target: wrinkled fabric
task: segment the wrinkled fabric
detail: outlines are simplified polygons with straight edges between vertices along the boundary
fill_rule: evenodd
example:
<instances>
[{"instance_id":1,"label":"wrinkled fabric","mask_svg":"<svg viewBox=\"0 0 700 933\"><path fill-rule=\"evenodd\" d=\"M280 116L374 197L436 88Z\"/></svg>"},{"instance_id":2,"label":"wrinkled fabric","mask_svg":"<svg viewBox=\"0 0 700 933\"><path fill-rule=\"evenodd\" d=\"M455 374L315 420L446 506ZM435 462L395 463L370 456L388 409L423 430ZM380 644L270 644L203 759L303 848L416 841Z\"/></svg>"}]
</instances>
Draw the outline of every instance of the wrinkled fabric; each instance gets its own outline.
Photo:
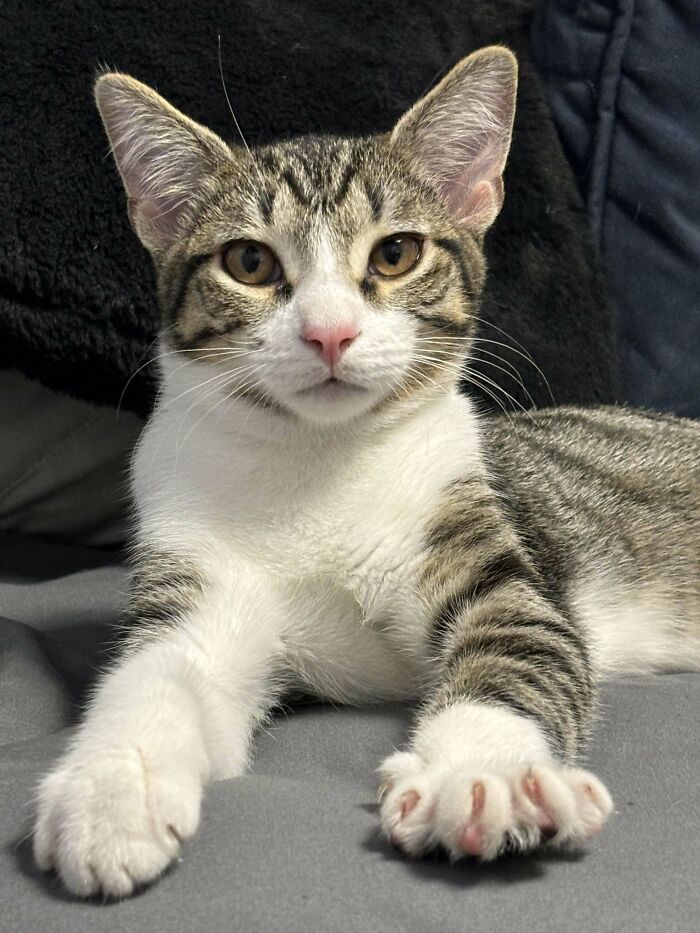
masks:
<instances>
[{"instance_id":1,"label":"wrinkled fabric","mask_svg":"<svg viewBox=\"0 0 700 933\"><path fill-rule=\"evenodd\" d=\"M56 880L34 869L28 840L34 783L68 742L78 706L102 661L124 592L124 572L111 555L6 535L0 537L0 928L5 933L45 930L55 933L222 933L308 933L309 929L345 933L443 933L530 930L540 933L607 933L614 931L696 933L700 909L697 867L700 863L699 729L700 675L684 674L616 680L603 689L603 714L587 763L608 784L617 807L603 833L579 856L545 855L504 859L487 867L468 860L452 866L443 856L409 862L377 834L377 763L404 740L411 712L399 705L362 711L310 705L281 716L258 737L252 771L246 776L208 786L200 831L185 847L182 859L155 886L120 904L83 903L64 894Z\"/></svg>"},{"instance_id":2,"label":"wrinkled fabric","mask_svg":"<svg viewBox=\"0 0 700 933\"><path fill-rule=\"evenodd\" d=\"M544 77L551 109L566 152L574 167L587 204L592 231L604 257L616 310L624 398L631 403L700 418L700 94L700 4L692 0L548 0L540 5L532 33L535 58Z\"/></svg>"},{"instance_id":3,"label":"wrinkled fabric","mask_svg":"<svg viewBox=\"0 0 700 933\"><path fill-rule=\"evenodd\" d=\"M128 464L144 422L132 413L94 405L54 391L14 370L0 370L0 531L12 531L92 546L109 547L121 545L127 536L129 505Z\"/></svg>"}]
</instances>

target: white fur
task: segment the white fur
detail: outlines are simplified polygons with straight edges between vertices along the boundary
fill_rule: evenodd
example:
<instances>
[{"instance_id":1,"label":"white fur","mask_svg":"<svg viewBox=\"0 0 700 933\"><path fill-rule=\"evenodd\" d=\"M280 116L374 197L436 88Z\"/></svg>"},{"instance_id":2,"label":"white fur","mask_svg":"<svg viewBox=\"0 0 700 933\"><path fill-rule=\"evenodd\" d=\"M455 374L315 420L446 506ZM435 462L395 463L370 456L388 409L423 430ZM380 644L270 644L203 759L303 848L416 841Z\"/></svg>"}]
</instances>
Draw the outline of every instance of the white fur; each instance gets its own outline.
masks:
<instances>
[{"instance_id":1,"label":"white fur","mask_svg":"<svg viewBox=\"0 0 700 933\"><path fill-rule=\"evenodd\" d=\"M613 569L591 566L572 589L571 602L573 612L588 631L592 648L592 657L599 674L639 674L685 670L700 670L700 630L697 625L684 618L671 593L662 591L659 586L645 584L625 586L615 579Z\"/></svg>"},{"instance_id":2,"label":"white fur","mask_svg":"<svg viewBox=\"0 0 700 933\"><path fill-rule=\"evenodd\" d=\"M177 853L180 843L196 830L203 784L210 778L239 775L246 767L251 731L274 694L275 662L280 653L281 604L252 567L229 576L207 594L196 611L164 639L152 642L123 661L102 680L87 717L58 766L40 783L39 812L35 835L35 856L40 867L57 869L70 891L85 896L100 890L109 895L122 896L160 872Z\"/></svg>"}]
</instances>

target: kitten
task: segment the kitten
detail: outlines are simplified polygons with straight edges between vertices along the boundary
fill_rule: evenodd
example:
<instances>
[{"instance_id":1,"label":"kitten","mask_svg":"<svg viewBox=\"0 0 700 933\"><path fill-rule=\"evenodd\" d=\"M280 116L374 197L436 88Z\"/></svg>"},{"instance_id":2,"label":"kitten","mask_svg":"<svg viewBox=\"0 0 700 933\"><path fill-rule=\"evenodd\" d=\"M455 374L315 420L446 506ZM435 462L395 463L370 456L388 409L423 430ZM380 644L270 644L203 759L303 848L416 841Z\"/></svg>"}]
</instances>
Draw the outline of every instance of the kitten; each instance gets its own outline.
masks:
<instances>
[{"instance_id":1,"label":"kitten","mask_svg":"<svg viewBox=\"0 0 700 933\"><path fill-rule=\"evenodd\" d=\"M595 776L574 766L595 717L596 681L606 674L700 667L700 427L686 420L615 409L546 411L510 420L481 418L455 387L469 347L485 271L482 237L500 209L516 92L516 63L506 48L492 47L465 58L386 135L363 139L310 137L254 151L228 145L128 76L107 73L97 81L96 98L127 193L132 225L156 264L162 313L162 395L134 456L133 483L138 519L128 625L120 656L98 685L68 751L41 784L34 840L36 861L78 895L122 896L159 875L197 828L204 783L244 771L254 731L284 691L300 689L337 703L422 700L410 743L382 763L381 827L388 838L411 857L440 846L452 855L493 859L505 850L580 844L599 831L613 809L609 793Z\"/></svg>"}]
</instances>

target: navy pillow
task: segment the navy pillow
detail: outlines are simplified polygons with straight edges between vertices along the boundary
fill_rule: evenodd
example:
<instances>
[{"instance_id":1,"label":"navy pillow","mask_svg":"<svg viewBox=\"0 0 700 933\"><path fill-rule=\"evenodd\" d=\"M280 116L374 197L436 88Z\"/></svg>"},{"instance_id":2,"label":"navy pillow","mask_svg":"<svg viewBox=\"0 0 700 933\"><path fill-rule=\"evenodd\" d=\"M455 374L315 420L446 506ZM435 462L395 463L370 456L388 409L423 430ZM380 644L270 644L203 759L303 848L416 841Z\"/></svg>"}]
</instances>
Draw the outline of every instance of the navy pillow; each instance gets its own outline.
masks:
<instances>
[{"instance_id":1,"label":"navy pillow","mask_svg":"<svg viewBox=\"0 0 700 933\"><path fill-rule=\"evenodd\" d=\"M625 396L630 402L700 418L700 3L696 0L544 0L537 11L532 34L535 58L545 80L555 122L587 203L589 220L605 260L616 307Z\"/></svg>"}]
</instances>

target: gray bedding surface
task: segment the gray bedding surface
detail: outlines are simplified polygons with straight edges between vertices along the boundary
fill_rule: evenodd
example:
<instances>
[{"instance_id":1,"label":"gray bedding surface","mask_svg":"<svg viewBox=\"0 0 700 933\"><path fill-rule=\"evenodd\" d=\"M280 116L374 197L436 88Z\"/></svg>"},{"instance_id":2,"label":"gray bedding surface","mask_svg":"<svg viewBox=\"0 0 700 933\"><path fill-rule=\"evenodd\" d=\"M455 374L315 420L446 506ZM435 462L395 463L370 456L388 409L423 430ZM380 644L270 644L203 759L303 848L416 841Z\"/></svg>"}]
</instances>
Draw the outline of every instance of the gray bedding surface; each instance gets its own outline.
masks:
<instances>
[{"instance_id":1,"label":"gray bedding surface","mask_svg":"<svg viewBox=\"0 0 700 933\"><path fill-rule=\"evenodd\" d=\"M307 705L278 718L259 738L251 774L209 786L199 833L185 848L181 861L156 885L121 903L80 902L65 895L52 877L39 874L32 865L29 840L34 782L66 744L82 695L94 676L124 595L125 575L113 555L8 535L0 538L0 929L4 931L118 931L124 933L199 931L411 931L557 931L694 931L700 929L700 728L700 675L684 674L619 680L604 685L602 719L587 762L607 783L616 801L616 812L605 831L583 855L508 858L488 866L436 857L415 862L404 859L376 834L376 767L381 757L403 741L411 711L398 707L362 710Z\"/></svg>"}]
</instances>

